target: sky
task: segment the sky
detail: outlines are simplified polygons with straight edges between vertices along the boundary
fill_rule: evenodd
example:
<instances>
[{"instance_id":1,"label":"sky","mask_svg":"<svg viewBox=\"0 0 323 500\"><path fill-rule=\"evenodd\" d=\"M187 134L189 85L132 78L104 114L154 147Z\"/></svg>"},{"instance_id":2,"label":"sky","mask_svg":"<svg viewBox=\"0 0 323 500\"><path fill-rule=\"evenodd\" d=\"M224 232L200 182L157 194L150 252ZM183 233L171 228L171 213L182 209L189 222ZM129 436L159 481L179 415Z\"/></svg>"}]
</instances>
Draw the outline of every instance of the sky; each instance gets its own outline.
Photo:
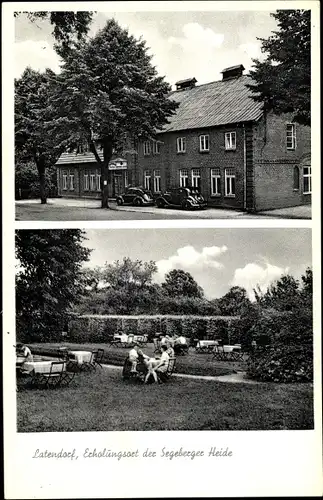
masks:
<instances>
[{"instance_id":1,"label":"sky","mask_svg":"<svg viewBox=\"0 0 323 500\"><path fill-rule=\"evenodd\" d=\"M243 64L247 72L252 67L252 58L260 58L264 57L260 50L261 44L257 37L268 38L271 32L277 28L276 22L270 15L270 11L229 11L225 12L212 10L207 12L153 12L98 12L94 16L89 35L93 36L98 30L103 28L108 18L114 17L122 26L129 29L129 33L138 38L142 36L147 43L153 57L152 61L160 75L165 76L166 81L174 87L175 82L182 79L193 77L201 84L221 79L221 72L224 68L238 64ZM27 66L43 71L47 66L58 73L60 61L53 48L52 28L48 21L30 22L24 14L15 19L15 77L19 77Z\"/></svg>"},{"instance_id":2,"label":"sky","mask_svg":"<svg viewBox=\"0 0 323 500\"><path fill-rule=\"evenodd\" d=\"M85 246L92 249L90 261L85 265L91 267L100 266L128 257L134 260L155 261L158 268L154 281L161 283L166 273L173 269L182 269L189 272L203 289L208 299L222 297L233 285L243 286L247 290L249 297L253 299L253 288L258 284L264 291L270 283L286 273L292 274L295 278L299 278L307 267L311 266L311 230L306 228L279 228L275 229L243 228L208 229L202 228L160 229L94 229L86 230Z\"/></svg>"}]
</instances>

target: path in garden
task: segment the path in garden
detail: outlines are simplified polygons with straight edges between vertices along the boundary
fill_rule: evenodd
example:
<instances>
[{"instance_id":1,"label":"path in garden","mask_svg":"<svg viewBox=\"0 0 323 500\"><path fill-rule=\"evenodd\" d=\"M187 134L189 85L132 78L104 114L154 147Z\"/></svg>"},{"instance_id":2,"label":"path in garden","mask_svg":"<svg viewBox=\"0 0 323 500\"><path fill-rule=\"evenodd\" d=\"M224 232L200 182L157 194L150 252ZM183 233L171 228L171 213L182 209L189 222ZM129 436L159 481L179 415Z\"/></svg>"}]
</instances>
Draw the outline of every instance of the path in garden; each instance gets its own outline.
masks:
<instances>
[{"instance_id":1,"label":"path in garden","mask_svg":"<svg viewBox=\"0 0 323 500\"><path fill-rule=\"evenodd\" d=\"M225 382L237 383L254 384L259 384L259 382L257 381L245 378L246 372L238 372L236 373L227 375L217 376L208 376L196 375L176 373L173 374L174 377L182 378L186 378L198 380L214 381ZM121 366L110 365L101 365L106 368L122 370Z\"/></svg>"}]
</instances>

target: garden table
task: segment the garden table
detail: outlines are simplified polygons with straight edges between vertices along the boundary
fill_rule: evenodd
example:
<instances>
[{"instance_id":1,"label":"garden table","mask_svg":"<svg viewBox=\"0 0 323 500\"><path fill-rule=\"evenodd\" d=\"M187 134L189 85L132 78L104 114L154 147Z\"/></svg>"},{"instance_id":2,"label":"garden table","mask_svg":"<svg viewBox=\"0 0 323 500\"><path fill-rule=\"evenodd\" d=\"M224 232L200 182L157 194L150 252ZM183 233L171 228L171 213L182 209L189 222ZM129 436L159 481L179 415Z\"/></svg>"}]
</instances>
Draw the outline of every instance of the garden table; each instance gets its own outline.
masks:
<instances>
[{"instance_id":1,"label":"garden table","mask_svg":"<svg viewBox=\"0 0 323 500\"><path fill-rule=\"evenodd\" d=\"M209 352L211 349L211 351L218 345L218 341L214 340L199 340L197 344L196 345L196 350L199 352Z\"/></svg>"},{"instance_id":2,"label":"garden table","mask_svg":"<svg viewBox=\"0 0 323 500\"><path fill-rule=\"evenodd\" d=\"M69 352L77 362L79 364L88 363L91 361L92 353L93 352L87 351L69 351Z\"/></svg>"},{"instance_id":3,"label":"garden table","mask_svg":"<svg viewBox=\"0 0 323 500\"><path fill-rule=\"evenodd\" d=\"M26 363L26 358L22 356L16 356L16 366L21 366L25 361Z\"/></svg>"},{"instance_id":4,"label":"garden table","mask_svg":"<svg viewBox=\"0 0 323 500\"><path fill-rule=\"evenodd\" d=\"M51 369L52 361L53 360L49 361L26 361L23 365L22 367L25 372L44 373L49 373ZM63 371L66 371L66 364L64 363L63 367Z\"/></svg>"}]
</instances>

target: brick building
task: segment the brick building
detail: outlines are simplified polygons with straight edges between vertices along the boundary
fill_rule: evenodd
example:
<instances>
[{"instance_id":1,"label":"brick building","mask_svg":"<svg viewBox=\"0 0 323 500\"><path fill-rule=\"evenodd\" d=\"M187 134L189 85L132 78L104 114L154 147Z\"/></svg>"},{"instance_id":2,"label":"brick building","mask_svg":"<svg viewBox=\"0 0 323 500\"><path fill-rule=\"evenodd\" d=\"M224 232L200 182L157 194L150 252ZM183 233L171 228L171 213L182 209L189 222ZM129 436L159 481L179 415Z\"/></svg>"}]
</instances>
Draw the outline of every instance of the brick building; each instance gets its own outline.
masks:
<instances>
[{"instance_id":1,"label":"brick building","mask_svg":"<svg viewBox=\"0 0 323 500\"><path fill-rule=\"evenodd\" d=\"M198 86L195 78L179 81L169 97L179 103L179 107L166 126L157 135L157 139L139 143L136 153L123 158L123 172L114 165L110 193L113 197L129 183L144 186L155 194L171 187L186 186L198 187L210 206L232 208L243 210L261 210L301 205L311 201L310 128L293 123L288 115L279 116L263 112L261 103L255 102L246 86L250 78L243 75L243 65L224 69L222 80ZM100 176L93 155L87 152L86 161L79 162L80 155L65 154L58 160L59 191L60 195L100 196L99 190L84 190L86 176ZM74 191L70 191L64 179L74 175Z\"/></svg>"},{"instance_id":2,"label":"brick building","mask_svg":"<svg viewBox=\"0 0 323 500\"><path fill-rule=\"evenodd\" d=\"M102 186L101 177L101 170L97 163L93 154L85 147L82 152L67 153L63 153L56 164L57 168L57 175L58 195L64 197L72 197L95 198L100 199ZM111 181L109 185L109 196L114 197L123 192L131 181L131 176L134 170L134 153L127 153L122 157L114 157L109 164L110 175ZM103 160L103 152L99 151L100 158Z\"/></svg>"}]
</instances>

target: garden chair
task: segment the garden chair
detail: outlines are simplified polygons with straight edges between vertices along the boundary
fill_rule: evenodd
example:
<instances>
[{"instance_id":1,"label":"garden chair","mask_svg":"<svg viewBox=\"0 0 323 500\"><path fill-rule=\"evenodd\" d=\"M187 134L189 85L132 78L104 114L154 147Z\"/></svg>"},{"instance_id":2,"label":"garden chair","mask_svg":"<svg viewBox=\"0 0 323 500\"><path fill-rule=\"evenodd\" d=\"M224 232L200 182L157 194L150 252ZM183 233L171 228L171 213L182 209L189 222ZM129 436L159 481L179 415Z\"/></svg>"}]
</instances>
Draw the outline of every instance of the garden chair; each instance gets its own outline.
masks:
<instances>
[{"instance_id":1,"label":"garden chair","mask_svg":"<svg viewBox=\"0 0 323 500\"><path fill-rule=\"evenodd\" d=\"M65 361L52 361L50 371L45 373L34 373L31 381L31 385L34 386L46 388L54 388L60 385L63 373L64 373L64 367Z\"/></svg>"},{"instance_id":2,"label":"garden chair","mask_svg":"<svg viewBox=\"0 0 323 500\"><path fill-rule=\"evenodd\" d=\"M170 379L175 370L176 363L176 359L177 358L173 357L169 359L169 362L167 368L168 369L164 372L158 371L159 370L156 371L158 380L160 382L165 382Z\"/></svg>"},{"instance_id":3,"label":"garden chair","mask_svg":"<svg viewBox=\"0 0 323 500\"><path fill-rule=\"evenodd\" d=\"M155 338L153 339L154 347L154 353L160 353L161 349L160 348L160 339Z\"/></svg>"},{"instance_id":4,"label":"garden chair","mask_svg":"<svg viewBox=\"0 0 323 500\"><path fill-rule=\"evenodd\" d=\"M102 368L102 364L104 356L104 349L99 348L94 354L93 361L92 359L94 369L96 369L96 366L98 366L101 368Z\"/></svg>"},{"instance_id":5,"label":"garden chair","mask_svg":"<svg viewBox=\"0 0 323 500\"><path fill-rule=\"evenodd\" d=\"M96 351L91 353L91 357L89 361L85 361L79 365L81 371L91 371L96 369L95 362L95 360L97 352Z\"/></svg>"},{"instance_id":6,"label":"garden chair","mask_svg":"<svg viewBox=\"0 0 323 500\"><path fill-rule=\"evenodd\" d=\"M62 374L60 384L60 386L68 386L74 378L76 372L74 371L63 371Z\"/></svg>"}]
</instances>

